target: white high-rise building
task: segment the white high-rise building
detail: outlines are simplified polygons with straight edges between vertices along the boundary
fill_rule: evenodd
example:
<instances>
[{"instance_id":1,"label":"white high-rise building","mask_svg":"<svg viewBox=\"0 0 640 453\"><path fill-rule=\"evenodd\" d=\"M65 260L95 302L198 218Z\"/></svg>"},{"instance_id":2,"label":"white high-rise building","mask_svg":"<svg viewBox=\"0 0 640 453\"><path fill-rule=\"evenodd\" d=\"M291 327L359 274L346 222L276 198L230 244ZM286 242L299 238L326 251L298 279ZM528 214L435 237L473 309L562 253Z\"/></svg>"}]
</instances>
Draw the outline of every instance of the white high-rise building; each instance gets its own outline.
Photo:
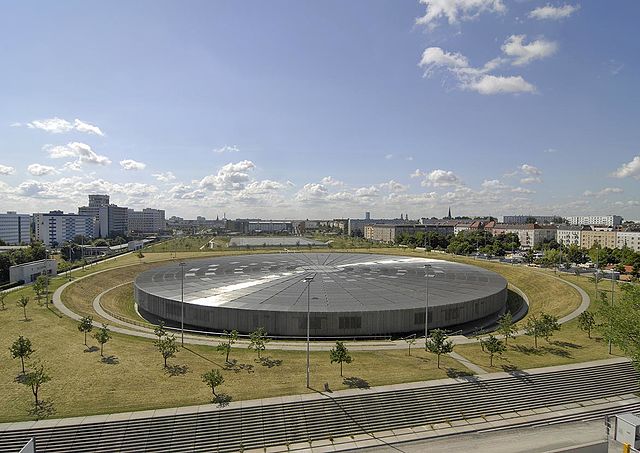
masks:
<instances>
[{"instance_id":1,"label":"white high-rise building","mask_svg":"<svg viewBox=\"0 0 640 453\"><path fill-rule=\"evenodd\" d=\"M41 241L48 247L57 247L79 235L89 238L94 237L96 226L96 219L91 216L72 214L66 214L61 211L51 211L48 213L34 213L35 237L37 240Z\"/></svg>"},{"instance_id":2,"label":"white high-rise building","mask_svg":"<svg viewBox=\"0 0 640 453\"><path fill-rule=\"evenodd\" d=\"M636 252L640 252L640 232L634 231L629 231L623 232L619 231L616 235L616 248L621 249L626 246Z\"/></svg>"},{"instance_id":3,"label":"white high-rise building","mask_svg":"<svg viewBox=\"0 0 640 453\"><path fill-rule=\"evenodd\" d=\"M119 207L113 204L109 204L109 195L89 195L89 206L78 207L78 214L86 216L91 216L95 218L97 223L97 229L96 236L103 237L107 237L113 234L121 235L125 236L128 231L128 209L125 207Z\"/></svg>"},{"instance_id":4,"label":"white high-rise building","mask_svg":"<svg viewBox=\"0 0 640 453\"><path fill-rule=\"evenodd\" d=\"M5 214L0 214L0 240L4 242L8 245L19 245L24 243L28 243L31 241L30 232L30 214L19 214L10 211Z\"/></svg>"},{"instance_id":5,"label":"white high-rise building","mask_svg":"<svg viewBox=\"0 0 640 453\"><path fill-rule=\"evenodd\" d=\"M595 225L608 226L612 227L621 225L623 218L620 216L614 215L596 216L590 215L592 216L570 216L566 218L570 224L575 225Z\"/></svg>"}]
</instances>

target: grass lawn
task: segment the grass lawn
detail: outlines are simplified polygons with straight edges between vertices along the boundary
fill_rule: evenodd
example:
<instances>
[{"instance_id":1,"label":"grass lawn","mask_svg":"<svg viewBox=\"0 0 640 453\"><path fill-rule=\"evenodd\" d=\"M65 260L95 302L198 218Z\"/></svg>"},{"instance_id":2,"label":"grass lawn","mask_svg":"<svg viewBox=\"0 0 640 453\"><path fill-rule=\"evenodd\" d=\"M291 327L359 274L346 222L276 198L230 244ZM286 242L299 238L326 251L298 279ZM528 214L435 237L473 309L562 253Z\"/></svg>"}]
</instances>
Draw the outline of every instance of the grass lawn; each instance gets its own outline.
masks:
<instances>
[{"instance_id":1,"label":"grass lawn","mask_svg":"<svg viewBox=\"0 0 640 453\"><path fill-rule=\"evenodd\" d=\"M32 397L30 389L14 380L20 376L20 360L11 358L7 348L20 334L29 337L36 351L27 362L27 369L38 359L53 379L42 387L41 396L48 403L39 416L61 417L198 404L210 401L210 390L201 380L201 374L212 368L222 369L225 382L218 390L229 395L235 400L249 399L310 392L305 387L305 351L266 351L267 361L257 363L255 353L246 349L232 349L231 359L237 361L233 367L225 367L222 356L211 347L189 345L187 350L181 350L175 359L169 359L170 369L163 369L161 357L150 340L113 334L113 339L105 345L106 361L102 362L96 340L89 338L90 351L85 348L82 335L71 320L59 317L53 312L37 305L27 308L29 322L23 321L22 310L11 300L0 314L0 422L31 419ZM344 365L344 376L351 378L352 385L379 385L446 377L448 373L467 373L466 369L449 358L442 357L442 369L436 369L436 357L415 349L410 358L405 349L396 351L353 352L354 363ZM312 387L322 390L325 381L333 391L349 387L339 376L339 364L330 364L328 352L312 352Z\"/></svg>"},{"instance_id":2,"label":"grass lawn","mask_svg":"<svg viewBox=\"0 0 640 453\"><path fill-rule=\"evenodd\" d=\"M139 315L135 309L133 283L128 283L111 290L102 297L100 302L103 309L104 309L110 314L115 314L129 321L133 321L136 323L143 323L148 324L150 328L152 325Z\"/></svg>"},{"instance_id":3,"label":"grass lawn","mask_svg":"<svg viewBox=\"0 0 640 453\"><path fill-rule=\"evenodd\" d=\"M61 417L207 403L210 397L210 389L201 381L200 374L212 368L221 368L226 381L218 390L238 400L309 392L305 386L305 351L266 351L267 361L258 362L254 353L244 348L235 348L230 357L236 361L234 366L225 366L222 357L210 346L189 346L171 360L169 369L162 368L162 359L150 340L116 334L105 346L106 361L102 361L94 339L90 338L91 350L86 349L76 323L34 303L32 290L26 287L7 296L7 309L0 314L0 422L35 418L30 412L32 401L31 390L15 381L20 373L19 359L11 359L8 348L19 335L29 337L36 351L26 367L33 366L34 359L41 361L52 378L40 391L48 404L39 416ZM334 391L352 385L371 386L440 378L468 372L463 366L447 357L442 357L442 369L436 369L435 357L416 348L409 357L406 350L353 352L354 363L344 365L345 382L339 375L339 364L330 364L328 352L312 352L312 388L321 389L326 381ZM80 275L125 264L132 266L99 274L71 285L63 294L63 300L74 312L96 316L90 308L93 298L105 289L131 280L135 274L173 257L169 252L148 253L142 261L132 254L99 264L73 275ZM528 294L532 304L532 311L569 312L579 304L579 297L574 290L543 273L524 268L457 258L429 253L429 257L451 259L477 265L498 271ZM585 334L568 325L552 339L572 344L548 345L541 339L541 345L549 347L543 356L525 349L531 338L518 339L513 345L523 344L518 351L509 351L498 365L507 364L523 368L605 357L606 345L587 339ZM106 294L103 303L127 318L133 316L130 284ZM488 362L488 357L479 351L479 345L457 346L455 350L482 365ZM23 321L22 310L14 302L22 294L29 294L33 300L26 309L30 321ZM177 260L193 257L218 256L230 252L177 252ZM380 248L375 253L418 256L425 254L394 248ZM63 277L52 280L51 292L67 280Z\"/></svg>"}]
</instances>

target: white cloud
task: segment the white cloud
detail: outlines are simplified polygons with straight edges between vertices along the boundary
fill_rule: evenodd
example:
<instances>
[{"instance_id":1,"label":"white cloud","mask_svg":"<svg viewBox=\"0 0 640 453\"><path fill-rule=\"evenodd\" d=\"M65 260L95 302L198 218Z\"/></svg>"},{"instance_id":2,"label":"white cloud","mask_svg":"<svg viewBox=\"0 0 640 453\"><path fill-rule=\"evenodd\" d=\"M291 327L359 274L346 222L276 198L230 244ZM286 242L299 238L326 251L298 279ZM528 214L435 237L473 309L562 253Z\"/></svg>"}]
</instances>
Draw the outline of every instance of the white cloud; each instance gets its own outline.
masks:
<instances>
[{"instance_id":1,"label":"white cloud","mask_svg":"<svg viewBox=\"0 0 640 453\"><path fill-rule=\"evenodd\" d=\"M48 153L50 157L55 159L73 157L77 158L75 165L77 167L82 164L85 163L101 165L108 165L112 162L107 157L96 154L88 144L77 142L70 142L69 144L56 146L46 145L44 148Z\"/></svg>"},{"instance_id":2,"label":"white cloud","mask_svg":"<svg viewBox=\"0 0 640 453\"><path fill-rule=\"evenodd\" d=\"M176 179L176 176L170 171L166 171L168 172L164 172L153 174L152 175L153 177L160 182L168 182L172 181Z\"/></svg>"},{"instance_id":3,"label":"white cloud","mask_svg":"<svg viewBox=\"0 0 640 453\"><path fill-rule=\"evenodd\" d=\"M522 164L519 169L525 174L538 176L542 175L542 171L538 168L532 165L528 164Z\"/></svg>"},{"instance_id":4,"label":"white cloud","mask_svg":"<svg viewBox=\"0 0 640 453\"><path fill-rule=\"evenodd\" d=\"M621 188L613 187L607 187L595 192L587 190L582 195L588 197L593 196L600 197L612 194L617 194L622 193L625 191Z\"/></svg>"},{"instance_id":5,"label":"white cloud","mask_svg":"<svg viewBox=\"0 0 640 453\"><path fill-rule=\"evenodd\" d=\"M530 12L527 17L539 20L560 20L566 18L570 16L575 12L580 9L580 5L571 5L567 4L556 7L549 4L545 6L536 8Z\"/></svg>"},{"instance_id":6,"label":"white cloud","mask_svg":"<svg viewBox=\"0 0 640 453\"><path fill-rule=\"evenodd\" d=\"M395 156L392 154L386 154L385 157L385 159L389 160L393 158Z\"/></svg>"},{"instance_id":7,"label":"white cloud","mask_svg":"<svg viewBox=\"0 0 640 453\"><path fill-rule=\"evenodd\" d=\"M133 171L142 170L146 168L146 164L141 162L136 161L131 159L124 159L119 162L121 167L125 170L129 171Z\"/></svg>"},{"instance_id":8,"label":"white cloud","mask_svg":"<svg viewBox=\"0 0 640 453\"><path fill-rule=\"evenodd\" d=\"M0 163L0 175L10 175L14 173L15 172L15 168L13 167L2 165Z\"/></svg>"},{"instance_id":9,"label":"white cloud","mask_svg":"<svg viewBox=\"0 0 640 453\"><path fill-rule=\"evenodd\" d=\"M42 176L46 175L57 174L58 172L54 167L50 166L43 165L36 163L28 165L27 169L29 173L35 176Z\"/></svg>"},{"instance_id":10,"label":"white cloud","mask_svg":"<svg viewBox=\"0 0 640 453\"><path fill-rule=\"evenodd\" d=\"M459 53L455 53L445 52L441 47L430 47L426 49L425 48L418 66L425 68L425 74L429 74L433 69L438 67L451 68L469 68L469 62L466 57Z\"/></svg>"},{"instance_id":11,"label":"white cloud","mask_svg":"<svg viewBox=\"0 0 640 453\"><path fill-rule=\"evenodd\" d=\"M523 184L532 184L541 183L543 182L541 178L536 176L531 176L533 177L527 177L520 179L520 183Z\"/></svg>"},{"instance_id":12,"label":"white cloud","mask_svg":"<svg viewBox=\"0 0 640 453\"><path fill-rule=\"evenodd\" d=\"M239 152L240 150L238 146L234 145L225 145L221 147L214 149L213 152L219 154L230 153Z\"/></svg>"},{"instance_id":13,"label":"white cloud","mask_svg":"<svg viewBox=\"0 0 640 453\"><path fill-rule=\"evenodd\" d=\"M303 186L301 190L296 193L295 198L298 201L304 202L313 201L323 201L329 194L329 192L325 186L321 184L313 183L308 183Z\"/></svg>"},{"instance_id":14,"label":"white cloud","mask_svg":"<svg viewBox=\"0 0 640 453\"><path fill-rule=\"evenodd\" d=\"M537 193L533 190L526 188L518 187L516 187L510 190L514 193L527 194L533 194Z\"/></svg>"},{"instance_id":15,"label":"white cloud","mask_svg":"<svg viewBox=\"0 0 640 453\"><path fill-rule=\"evenodd\" d=\"M204 188L220 191L231 190L241 190L245 188L246 183L250 182L250 175L247 173L255 168L255 164L252 161L244 160L239 162L226 164L221 168L216 175L210 175L205 177L199 181L199 187Z\"/></svg>"},{"instance_id":16,"label":"white cloud","mask_svg":"<svg viewBox=\"0 0 640 453\"><path fill-rule=\"evenodd\" d=\"M331 176L327 176L321 179L321 184L328 186L344 186L344 182L337 180Z\"/></svg>"},{"instance_id":17,"label":"white cloud","mask_svg":"<svg viewBox=\"0 0 640 453\"><path fill-rule=\"evenodd\" d=\"M74 130L80 132L93 134L101 136L105 134L96 126L75 118L73 123L60 118L55 117L50 119L37 120L27 123L27 127L34 129L38 129L57 134L60 133L65 133ZM21 123L13 123L17 125Z\"/></svg>"},{"instance_id":18,"label":"white cloud","mask_svg":"<svg viewBox=\"0 0 640 453\"><path fill-rule=\"evenodd\" d=\"M460 178L451 171L436 169L427 174L424 181L420 184L423 186L444 187L460 185L463 183Z\"/></svg>"},{"instance_id":19,"label":"white cloud","mask_svg":"<svg viewBox=\"0 0 640 453\"><path fill-rule=\"evenodd\" d=\"M535 92L535 87L520 76L495 76L487 73L495 70L509 59L498 57L486 62L484 66L477 68L470 65L468 60L463 54L446 52L439 47L429 47L424 51L418 66L424 69L424 76L430 76L438 69L445 70L457 80L460 88L467 89L486 95L509 93Z\"/></svg>"},{"instance_id":20,"label":"white cloud","mask_svg":"<svg viewBox=\"0 0 640 453\"><path fill-rule=\"evenodd\" d=\"M264 193L276 191L283 189L287 186L279 182L271 180L262 180L260 181L254 181L248 184L245 190L249 192L256 193Z\"/></svg>"},{"instance_id":21,"label":"white cloud","mask_svg":"<svg viewBox=\"0 0 640 453\"><path fill-rule=\"evenodd\" d=\"M640 155L633 158L630 162L624 164L611 174L613 177L620 178L625 178L630 176L636 179L640 179Z\"/></svg>"},{"instance_id":22,"label":"white cloud","mask_svg":"<svg viewBox=\"0 0 640 453\"><path fill-rule=\"evenodd\" d=\"M514 58L512 64L516 66L523 66L535 60L545 58L554 54L557 50L557 44L553 42L544 40L542 39L530 42L529 44L524 44L525 35L511 35L505 42L502 47L502 51L507 55Z\"/></svg>"},{"instance_id":23,"label":"white cloud","mask_svg":"<svg viewBox=\"0 0 640 453\"><path fill-rule=\"evenodd\" d=\"M558 151L557 149L553 148L549 148L542 151L545 153L557 153Z\"/></svg>"},{"instance_id":24,"label":"white cloud","mask_svg":"<svg viewBox=\"0 0 640 453\"><path fill-rule=\"evenodd\" d=\"M382 183L379 184L379 187L384 190L395 193L400 192L404 192L408 190L410 186L404 185L394 180L390 180L390 181Z\"/></svg>"},{"instance_id":25,"label":"white cloud","mask_svg":"<svg viewBox=\"0 0 640 453\"><path fill-rule=\"evenodd\" d=\"M426 25L433 29L439 19L444 18L451 24L457 23L460 20L469 20L476 17L483 12L504 13L506 8L501 0L420 0L420 3L426 6L425 15L416 19L416 24L421 25Z\"/></svg>"},{"instance_id":26,"label":"white cloud","mask_svg":"<svg viewBox=\"0 0 640 453\"><path fill-rule=\"evenodd\" d=\"M82 121L78 119L74 119L74 129L79 132L89 133L101 136L104 136L104 134L99 127Z\"/></svg>"},{"instance_id":27,"label":"white cloud","mask_svg":"<svg viewBox=\"0 0 640 453\"><path fill-rule=\"evenodd\" d=\"M507 185L496 179L492 179L494 180L484 180L482 184L481 185L482 188L489 190L502 190L507 188Z\"/></svg>"},{"instance_id":28,"label":"white cloud","mask_svg":"<svg viewBox=\"0 0 640 453\"><path fill-rule=\"evenodd\" d=\"M484 75L479 79L464 86L469 89L485 95L489 95L505 93L531 93L535 92L535 87L526 81L520 76L502 76Z\"/></svg>"}]
</instances>

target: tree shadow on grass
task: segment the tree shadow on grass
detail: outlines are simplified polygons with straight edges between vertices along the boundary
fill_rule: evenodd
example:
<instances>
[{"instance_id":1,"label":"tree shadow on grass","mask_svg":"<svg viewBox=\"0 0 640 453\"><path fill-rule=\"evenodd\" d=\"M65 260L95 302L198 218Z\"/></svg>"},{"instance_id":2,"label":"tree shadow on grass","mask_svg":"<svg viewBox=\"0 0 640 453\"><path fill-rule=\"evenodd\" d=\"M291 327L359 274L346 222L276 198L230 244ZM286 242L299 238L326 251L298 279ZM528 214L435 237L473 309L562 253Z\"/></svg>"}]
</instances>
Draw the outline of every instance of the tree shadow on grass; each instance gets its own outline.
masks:
<instances>
[{"instance_id":1,"label":"tree shadow on grass","mask_svg":"<svg viewBox=\"0 0 640 453\"><path fill-rule=\"evenodd\" d=\"M110 365L116 365L120 363L118 357L113 355L109 355L111 356L102 357L101 360L102 363Z\"/></svg>"},{"instance_id":2,"label":"tree shadow on grass","mask_svg":"<svg viewBox=\"0 0 640 453\"><path fill-rule=\"evenodd\" d=\"M584 346L575 343L557 340L556 341L552 341L549 343L562 348L582 349L583 347Z\"/></svg>"},{"instance_id":3,"label":"tree shadow on grass","mask_svg":"<svg viewBox=\"0 0 640 453\"><path fill-rule=\"evenodd\" d=\"M548 346L544 346L540 349L542 350L556 356L564 358L572 358L572 354L568 351L564 349L556 347Z\"/></svg>"},{"instance_id":4,"label":"tree shadow on grass","mask_svg":"<svg viewBox=\"0 0 640 453\"><path fill-rule=\"evenodd\" d=\"M232 400L232 397L229 395L225 393L220 393L213 399L213 403L218 405L218 407L227 407Z\"/></svg>"},{"instance_id":5,"label":"tree shadow on grass","mask_svg":"<svg viewBox=\"0 0 640 453\"><path fill-rule=\"evenodd\" d=\"M545 353L541 349L537 349L533 347L520 345L514 345L510 347L512 350L528 355L542 355Z\"/></svg>"},{"instance_id":6,"label":"tree shadow on grass","mask_svg":"<svg viewBox=\"0 0 640 453\"><path fill-rule=\"evenodd\" d=\"M262 365L271 368L282 365L282 360L278 359L273 359L269 357L261 357L259 360Z\"/></svg>"},{"instance_id":7,"label":"tree shadow on grass","mask_svg":"<svg viewBox=\"0 0 640 453\"><path fill-rule=\"evenodd\" d=\"M242 363L238 363L238 360L232 359L224 365L223 369L237 373L243 371L247 371L247 373L254 373L255 369L254 365Z\"/></svg>"},{"instance_id":8,"label":"tree shadow on grass","mask_svg":"<svg viewBox=\"0 0 640 453\"><path fill-rule=\"evenodd\" d=\"M19 373L14 379L14 380L16 383L25 384L26 382L26 378L27 378L25 373Z\"/></svg>"},{"instance_id":9,"label":"tree shadow on grass","mask_svg":"<svg viewBox=\"0 0 640 453\"><path fill-rule=\"evenodd\" d=\"M92 346L84 349L83 352L87 353L91 353L99 351L99 348L96 346Z\"/></svg>"},{"instance_id":10,"label":"tree shadow on grass","mask_svg":"<svg viewBox=\"0 0 640 453\"><path fill-rule=\"evenodd\" d=\"M446 368L446 371L447 377L455 379L460 378L465 378L474 376L474 373L469 371L456 369L454 368Z\"/></svg>"},{"instance_id":11,"label":"tree shadow on grass","mask_svg":"<svg viewBox=\"0 0 640 453\"><path fill-rule=\"evenodd\" d=\"M350 388L368 389L371 387L370 386L369 382L359 377L344 377L342 382Z\"/></svg>"},{"instance_id":12,"label":"tree shadow on grass","mask_svg":"<svg viewBox=\"0 0 640 453\"><path fill-rule=\"evenodd\" d=\"M55 414L56 410L52 402L45 400L41 400L37 406L32 407L28 410L28 414L33 417L39 420L45 418L49 417Z\"/></svg>"},{"instance_id":13,"label":"tree shadow on grass","mask_svg":"<svg viewBox=\"0 0 640 453\"><path fill-rule=\"evenodd\" d=\"M168 365L164 368L165 372L171 376L175 376L184 375L188 372L189 372L189 368L188 365Z\"/></svg>"}]
</instances>

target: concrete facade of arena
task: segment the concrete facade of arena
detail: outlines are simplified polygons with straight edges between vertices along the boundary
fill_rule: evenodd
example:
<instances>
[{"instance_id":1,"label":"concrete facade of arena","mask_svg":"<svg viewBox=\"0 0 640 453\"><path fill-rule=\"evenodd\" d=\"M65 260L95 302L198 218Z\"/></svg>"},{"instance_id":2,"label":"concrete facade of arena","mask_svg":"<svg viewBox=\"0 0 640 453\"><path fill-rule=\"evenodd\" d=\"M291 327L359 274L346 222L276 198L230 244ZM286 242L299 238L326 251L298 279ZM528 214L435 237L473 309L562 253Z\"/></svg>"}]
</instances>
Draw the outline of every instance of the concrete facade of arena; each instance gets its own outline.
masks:
<instances>
[{"instance_id":1,"label":"concrete facade of arena","mask_svg":"<svg viewBox=\"0 0 640 453\"><path fill-rule=\"evenodd\" d=\"M263 326L272 336L304 337L306 333L307 311L307 285L302 280L307 276L316 276L310 285L310 333L312 337L362 337L398 335L425 331L426 284L422 260L383 255L310 253L302 257L298 254L248 255L187 262L184 284L184 324L193 328L217 331L236 329L244 334ZM434 261L434 277L430 278L429 328L446 328L450 330L501 314L506 307L507 281L498 274L468 265ZM142 315L149 318L161 318L175 325L181 322L181 269L175 264L144 272L137 277L134 286L135 299ZM343 260L338 265L306 264L300 261L311 258L322 264L334 255ZM264 261L276 264L268 264L265 272ZM398 257L398 263L389 262Z\"/></svg>"}]
</instances>

